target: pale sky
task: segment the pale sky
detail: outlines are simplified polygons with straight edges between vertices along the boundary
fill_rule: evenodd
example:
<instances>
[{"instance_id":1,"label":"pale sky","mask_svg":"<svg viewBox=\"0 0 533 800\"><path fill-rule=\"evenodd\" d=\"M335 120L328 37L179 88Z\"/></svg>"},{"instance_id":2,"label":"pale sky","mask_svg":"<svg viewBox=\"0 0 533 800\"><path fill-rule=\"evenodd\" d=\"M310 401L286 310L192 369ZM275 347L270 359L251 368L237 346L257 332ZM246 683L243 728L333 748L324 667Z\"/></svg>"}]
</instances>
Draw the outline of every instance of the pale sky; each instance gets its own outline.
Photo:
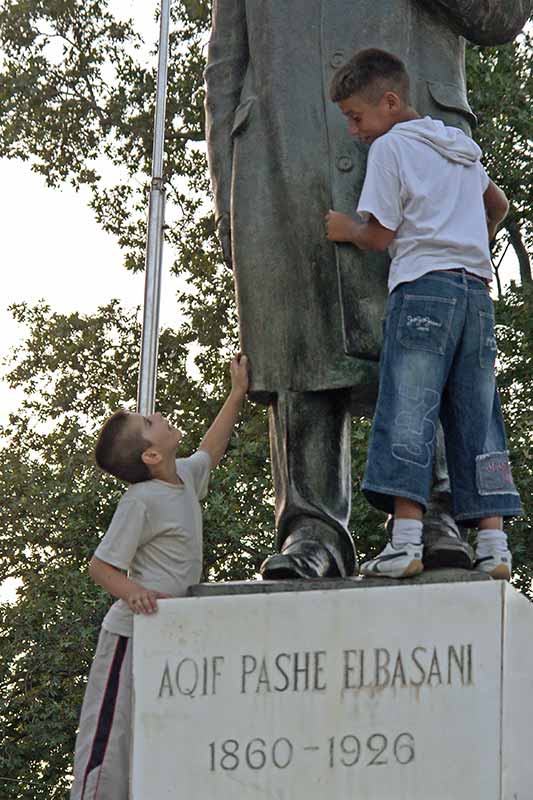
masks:
<instances>
[{"instance_id":1,"label":"pale sky","mask_svg":"<svg viewBox=\"0 0 533 800\"><path fill-rule=\"evenodd\" d=\"M88 195L66 186L60 190L47 188L42 177L32 172L27 163L0 159L0 183L4 190L0 196L0 219L2 223L2 255L3 271L0 304L0 357L5 356L9 349L25 334L14 321L7 309L10 304L23 301L32 304L43 298L54 311L91 313L114 297L120 299L127 308L143 305L144 274L131 274L122 265L122 255L113 236L105 233L97 224L87 203ZM175 326L178 318L178 308L175 297L178 281L168 271L173 254L166 248L161 293L161 324ZM0 384L0 425L6 421L8 413L15 409L19 398L2 380Z\"/></svg>"}]
</instances>

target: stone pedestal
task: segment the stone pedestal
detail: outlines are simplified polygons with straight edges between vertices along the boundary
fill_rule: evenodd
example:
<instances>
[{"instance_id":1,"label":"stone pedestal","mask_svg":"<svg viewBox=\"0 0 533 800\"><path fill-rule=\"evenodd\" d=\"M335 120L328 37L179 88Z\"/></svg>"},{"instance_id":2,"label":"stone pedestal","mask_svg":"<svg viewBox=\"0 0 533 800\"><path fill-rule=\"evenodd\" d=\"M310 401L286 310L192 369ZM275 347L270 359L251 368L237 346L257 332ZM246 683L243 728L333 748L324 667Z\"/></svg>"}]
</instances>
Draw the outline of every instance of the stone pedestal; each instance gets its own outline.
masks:
<instances>
[{"instance_id":1,"label":"stone pedestal","mask_svg":"<svg viewBox=\"0 0 533 800\"><path fill-rule=\"evenodd\" d=\"M134 735L131 797L135 800L374 800L530 800L533 796L533 760L529 754L533 713L533 606L506 583L489 581L438 583L438 573L428 573L426 579L396 585L356 580L311 584L248 584L196 587L199 596L161 602L157 617L136 617L134 639Z\"/></svg>"}]
</instances>

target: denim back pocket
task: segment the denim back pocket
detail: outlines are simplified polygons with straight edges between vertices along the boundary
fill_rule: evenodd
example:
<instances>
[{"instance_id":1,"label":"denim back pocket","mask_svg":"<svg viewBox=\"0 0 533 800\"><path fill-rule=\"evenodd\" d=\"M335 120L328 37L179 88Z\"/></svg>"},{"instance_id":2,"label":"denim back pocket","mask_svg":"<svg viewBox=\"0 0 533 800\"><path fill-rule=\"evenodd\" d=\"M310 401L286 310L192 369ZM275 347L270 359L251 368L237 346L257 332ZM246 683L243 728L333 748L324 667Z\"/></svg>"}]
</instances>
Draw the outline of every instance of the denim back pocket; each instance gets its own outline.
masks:
<instances>
[{"instance_id":1,"label":"denim back pocket","mask_svg":"<svg viewBox=\"0 0 533 800\"><path fill-rule=\"evenodd\" d=\"M493 313L479 311L480 327L480 347L479 354L480 366L483 368L494 368L497 352L497 348L495 334L495 319Z\"/></svg>"},{"instance_id":2,"label":"denim back pocket","mask_svg":"<svg viewBox=\"0 0 533 800\"><path fill-rule=\"evenodd\" d=\"M423 350L444 356L452 322L456 299L405 294L403 301L398 328L398 340L404 346L411 349Z\"/></svg>"}]
</instances>

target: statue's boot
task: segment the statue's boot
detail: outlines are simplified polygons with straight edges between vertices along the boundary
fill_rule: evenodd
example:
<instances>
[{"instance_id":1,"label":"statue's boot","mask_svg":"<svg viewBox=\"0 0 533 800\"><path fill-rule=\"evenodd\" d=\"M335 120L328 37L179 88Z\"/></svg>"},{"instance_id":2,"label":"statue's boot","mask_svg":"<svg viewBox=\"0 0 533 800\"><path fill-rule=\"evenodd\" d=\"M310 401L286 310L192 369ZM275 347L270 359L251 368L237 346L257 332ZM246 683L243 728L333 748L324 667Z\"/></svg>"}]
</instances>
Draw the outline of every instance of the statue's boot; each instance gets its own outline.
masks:
<instances>
[{"instance_id":1,"label":"statue's boot","mask_svg":"<svg viewBox=\"0 0 533 800\"><path fill-rule=\"evenodd\" d=\"M429 509L423 520L423 541L424 547L423 562L426 569L441 568L455 568L472 569L474 564L474 550L463 537L460 530L451 515L443 511L433 514Z\"/></svg>"},{"instance_id":2,"label":"statue's boot","mask_svg":"<svg viewBox=\"0 0 533 800\"><path fill-rule=\"evenodd\" d=\"M437 436L433 475L432 491L423 520L423 542L424 546L423 561L425 569L442 568L455 568L472 569L474 564L474 551L463 536L462 530L457 525L452 515L452 501L450 481L446 461L446 456L443 431L440 421L437 428Z\"/></svg>"},{"instance_id":3,"label":"statue's boot","mask_svg":"<svg viewBox=\"0 0 533 800\"><path fill-rule=\"evenodd\" d=\"M280 553L269 556L263 563L260 569L263 579L270 580L311 579L331 577L344 577L356 573L358 566L351 543L343 541L342 535L325 524L321 520L303 517L293 523L292 529L283 542Z\"/></svg>"},{"instance_id":4,"label":"statue's boot","mask_svg":"<svg viewBox=\"0 0 533 800\"><path fill-rule=\"evenodd\" d=\"M267 558L260 569L264 579L288 579L342 577L357 573L357 563L353 541L347 525L350 515L351 490L350 467L351 467L349 393L340 389L336 391L308 393L281 392L273 400L269 409L270 438L274 486L278 553Z\"/></svg>"}]
</instances>

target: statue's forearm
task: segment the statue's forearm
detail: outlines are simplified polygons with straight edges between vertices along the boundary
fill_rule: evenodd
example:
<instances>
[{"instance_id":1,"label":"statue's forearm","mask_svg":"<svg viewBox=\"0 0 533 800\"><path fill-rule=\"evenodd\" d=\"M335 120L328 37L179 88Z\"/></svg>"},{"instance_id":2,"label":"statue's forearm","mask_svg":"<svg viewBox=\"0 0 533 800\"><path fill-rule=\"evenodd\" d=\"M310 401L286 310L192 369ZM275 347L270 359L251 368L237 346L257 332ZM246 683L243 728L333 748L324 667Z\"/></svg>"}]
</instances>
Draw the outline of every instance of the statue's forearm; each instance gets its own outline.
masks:
<instances>
[{"instance_id":1,"label":"statue's forearm","mask_svg":"<svg viewBox=\"0 0 533 800\"><path fill-rule=\"evenodd\" d=\"M239 102L244 76L248 62L248 54L245 4L244 0L214 0L213 5L212 32L209 44L207 66L205 74L206 88L206 135L209 165L215 202L215 210L217 218L229 212L233 148L231 134L235 109Z\"/></svg>"},{"instance_id":2,"label":"statue's forearm","mask_svg":"<svg viewBox=\"0 0 533 800\"><path fill-rule=\"evenodd\" d=\"M439 8L451 17L461 34L470 41L482 45L491 45L504 43L512 40L521 31L532 11L533 0L419 0L422 4L430 9Z\"/></svg>"}]
</instances>

